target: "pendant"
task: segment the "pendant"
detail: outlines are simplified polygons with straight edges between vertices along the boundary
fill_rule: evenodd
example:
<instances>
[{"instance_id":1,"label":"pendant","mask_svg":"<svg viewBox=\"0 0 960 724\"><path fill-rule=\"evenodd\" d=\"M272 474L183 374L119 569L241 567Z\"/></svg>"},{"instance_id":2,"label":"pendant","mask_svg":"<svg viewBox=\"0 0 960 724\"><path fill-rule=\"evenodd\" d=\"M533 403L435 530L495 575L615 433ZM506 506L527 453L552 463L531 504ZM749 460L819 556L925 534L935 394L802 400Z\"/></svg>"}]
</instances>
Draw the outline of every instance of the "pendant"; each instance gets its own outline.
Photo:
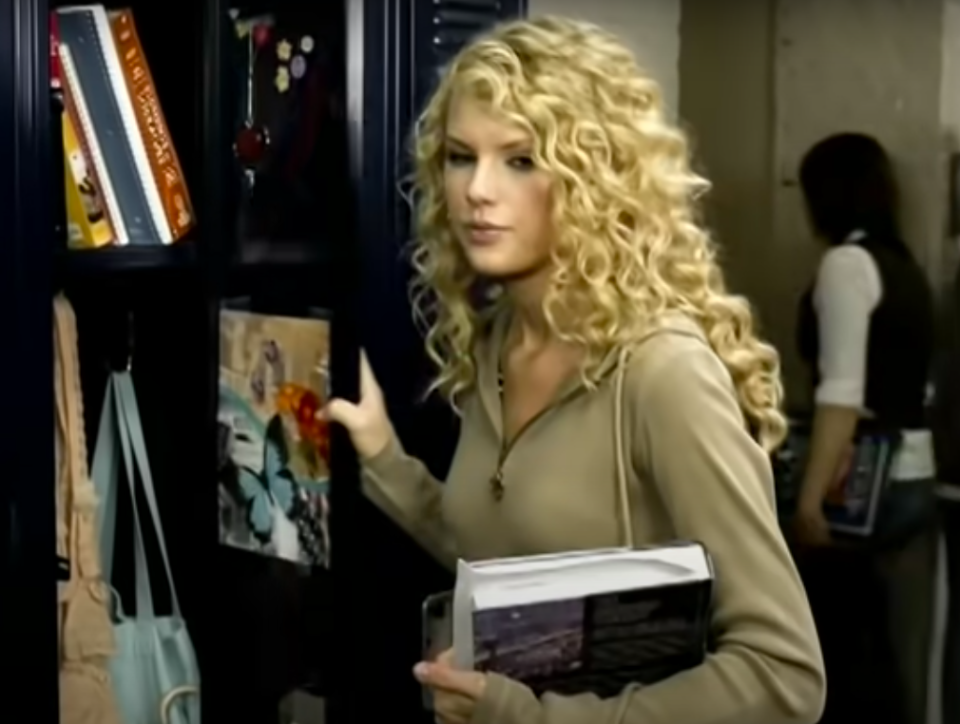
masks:
<instances>
[{"instance_id":1,"label":"pendant","mask_svg":"<svg viewBox=\"0 0 960 724\"><path fill-rule=\"evenodd\" d=\"M490 486L492 495L495 501L499 502L503 497L505 493L505 489L503 483L503 471L498 469L494 475L490 478Z\"/></svg>"},{"instance_id":2,"label":"pendant","mask_svg":"<svg viewBox=\"0 0 960 724\"><path fill-rule=\"evenodd\" d=\"M234 16L235 27L238 37L246 39L246 66L244 74L244 87L242 91L244 106L244 122L234 138L233 150L241 168L247 193L252 191L256 181L258 168L270 143L269 135L266 128L257 124L254 106L256 63L260 49L269 45L271 39L273 20L268 16L240 20Z\"/></svg>"}]
</instances>

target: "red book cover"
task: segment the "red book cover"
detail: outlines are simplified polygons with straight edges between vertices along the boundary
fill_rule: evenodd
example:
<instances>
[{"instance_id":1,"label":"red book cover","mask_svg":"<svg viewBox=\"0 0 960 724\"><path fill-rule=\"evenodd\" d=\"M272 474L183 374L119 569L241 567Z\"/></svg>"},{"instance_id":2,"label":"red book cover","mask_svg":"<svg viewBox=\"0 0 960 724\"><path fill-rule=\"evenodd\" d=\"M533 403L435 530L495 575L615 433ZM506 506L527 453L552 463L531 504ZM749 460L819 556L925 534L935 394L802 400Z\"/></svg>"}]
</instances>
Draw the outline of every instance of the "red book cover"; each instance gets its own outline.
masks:
<instances>
[{"instance_id":1,"label":"red book cover","mask_svg":"<svg viewBox=\"0 0 960 724\"><path fill-rule=\"evenodd\" d=\"M62 90L62 84L61 69L59 57L59 29L57 13L52 11L49 15L49 66L51 89L57 91Z\"/></svg>"}]
</instances>

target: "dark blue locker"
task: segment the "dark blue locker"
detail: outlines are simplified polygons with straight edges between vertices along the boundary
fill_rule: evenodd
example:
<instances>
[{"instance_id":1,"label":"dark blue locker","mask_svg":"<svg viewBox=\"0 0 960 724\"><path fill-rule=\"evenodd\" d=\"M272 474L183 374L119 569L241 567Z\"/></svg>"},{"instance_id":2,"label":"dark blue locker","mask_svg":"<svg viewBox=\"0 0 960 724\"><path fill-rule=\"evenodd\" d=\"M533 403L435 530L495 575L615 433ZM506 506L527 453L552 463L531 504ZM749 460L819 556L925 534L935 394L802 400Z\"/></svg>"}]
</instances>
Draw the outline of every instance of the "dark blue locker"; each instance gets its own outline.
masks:
<instances>
[{"instance_id":1,"label":"dark blue locker","mask_svg":"<svg viewBox=\"0 0 960 724\"><path fill-rule=\"evenodd\" d=\"M7 717L53 724L58 718L58 695L51 371L51 297L54 281L53 166L48 85L47 0L0 0L0 149L6 161L0 166L0 308L6 312L0 378L8 382L0 440L0 638L18 662L0 683ZM358 195L363 271L361 290L345 295L357 309L339 309L352 330L357 317L362 344L368 349L388 399L395 424L409 450L423 457L440 474L444 473L456 434L455 421L442 403L419 401L429 373L420 339L411 322L407 298L408 268L402 252L408 237L409 214L397 193L410 126L443 61L473 34L496 20L523 13L524 0L346 0L348 64L354 97L351 102L352 185ZM338 500L335 616L338 622L325 657L336 672L330 722L360 721L382 710L414 719L421 699L409 671L419 652L419 605L424 594L447 582L446 576L354 489ZM225 149L222 91L223 48L211 40L223 32L223 5L211 0L196 9L204 24L187 45L203 36L203 73L205 129L196 141L205 151L182 159L195 183L195 201L206 218L224 218L229 201L221 180L231 159ZM199 263L209 303L196 326L215 328L215 303L223 288L219 270L229 250L225 232L207 227L197 259L192 251L131 259L126 267ZM205 631L194 633L202 664L217 667L217 643L224 635L208 628L222 613L215 595L206 602L197 587L194 610ZM205 670L203 687L213 700L224 695L245 699L246 682ZM215 540L205 528L190 532L206 559ZM113 254L95 259L89 273L106 273L120 257ZM193 451L207 449L203 421L190 428L200 431ZM186 107L172 113L183 127L195 122ZM213 348L216 336L209 330L194 337ZM343 342L356 349L351 330ZM184 483L204 478L206 467ZM202 581L200 567L189 578Z\"/></svg>"},{"instance_id":2,"label":"dark blue locker","mask_svg":"<svg viewBox=\"0 0 960 724\"><path fill-rule=\"evenodd\" d=\"M56 571L53 469L53 401L50 368L52 357L52 320L49 283L46 273L50 263L49 229L46 225L50 218L49 109L46 2L42 0L0 0L0 154L5 159L0 168L0 304L5 322L0 361L0 378L6 381L0 437L0 570L0 640L15 662L0 679L0 697L5 705L4 720L32 719L43 724L53 724L58 718Z\"/></svg>"},{"instance_id":3,"label":"dark blue locker","mask_svg":"<svg viewBox=\"0 0 960 724\"><path fill-rule=\"evenodd\" d=\"M363 343L371 357L402 437L414 434L412 416L418 414L418 391L423 391L428 373L420 338L412 326L407 289L409 274L405 248L410 240L410 210L400 194L400 181L409 171L408 158L409 136L413 123L445 62L471 37L500 20L525 14L527 0L365 0L363 12L362 54L363 72L362 129L360 146L362 177L360 189L361 229L363 248ZM442 467L446 464L442 453L435 462Z\"/></svg>"},{"instance_id":4,"label":"dark blue locker","mask_svg":"<svg viewBox=\"0 0 960 724\"><path fill-rule=\"evenodd\" d=\"M50 295L41 272L49 263L49 247L43 242L49 232L43 227L49 214L47 55L45 2L4 0L0 5L0 145L5 160L0 171L0 212L4 221L0 239L0 304L6 320L0 374L9 382L0 434L0 455L5 472L0 478L0 627L18 662L0 684L0 693L11 708L8 717L34 717L43 723L56 721L57 711L56 594L54 531L54 489L49 483L53 476L52 395L48 367L36 362L52 358ZM30 686L42 699L29 701L22 695Z\"/></svg>"},{"instance_id":5,"label":"dark blue locker","mask_svg":"<svg viewBox=\"0 0 960 724\"><path fill-rule=\"evenodd\" d=\"M431 370L420 337L412 322L407 289L410 277L405 248L410 239L410 212L399 193L399 181L408 170L408 141L413 122L445 62L472 36L499 20L525 14L526 0L365 0L364 7L361 220L363 267L361 337L386 397L392 419L407 450L425 461L438 476L445 474L457 435L456 419L440 399L422 400ZM389 711L413 721L421 707L420 691L409 672L420 651L420 606L424 596L450 585L450 578L401 531L365 501L357 506L352 522L351 577L355 583L358 620L364 622L356 631L358 650L364 652L363 668L370 688L378 696L366 698L354 711ZM363 699L363 690L354 693Z\"/></svg>"}]
</instances>

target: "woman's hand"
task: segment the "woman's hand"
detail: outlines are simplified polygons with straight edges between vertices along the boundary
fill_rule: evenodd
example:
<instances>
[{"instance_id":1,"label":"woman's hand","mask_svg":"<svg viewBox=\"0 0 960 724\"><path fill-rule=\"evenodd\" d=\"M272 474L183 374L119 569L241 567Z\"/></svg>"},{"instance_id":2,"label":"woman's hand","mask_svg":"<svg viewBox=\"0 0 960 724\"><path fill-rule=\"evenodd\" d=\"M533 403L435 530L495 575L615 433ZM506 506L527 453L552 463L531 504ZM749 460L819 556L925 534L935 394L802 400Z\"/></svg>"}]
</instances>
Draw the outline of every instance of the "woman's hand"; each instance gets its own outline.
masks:
<instances>
[{"instance_id":1,"label":"woman's hand","mask_svg":"<svg viewBox=\"0 0 960 724\"><path fill-rule=\"evenodd\" d=\"M809 449L794 524L794 529L798 542L807 547L823 547L832 543L832 537L823 510L824 501L830 498L832 489L842 484L848 475L855 455L855 433L860 414L859 409L830 405L818 405L815 412Z\"/></svg>"},{"instance_id":2,"label":"woman's hand","mask_svg":"<svg viewBox=\"0 0 960 724\"><path fill-rule=\"evenodd\" d=\"M382 391L377 382L365 353L361 350L360 381L360 399L357 404L341 399L333 399L325 407L322 413L328 420L338 423L347 429L358 455L364 459L372 458L385 449L389 443L393 434L392 426L387 413Z\"/></svg>"},{"instance_id":3,"label":"woman's hand","mask_svg":"<svg viewBox=\"0 0 960 724\"><path fill-rule=\"evenodd\" d=\"M794 518L794 533L798 542L803 546L811 548L828 546L833 542L828 522L823 511L822 504L800 502Z\"/></svg>"},{"instance_id":4,"label":"woman's hand","mask_svg":"<svg viewBox=\"0 0 960 724\"><path fill-rule=\"evenodd\" d=\"M453 668L453 650L449 649L432 662L421 662L414 669L415 678L424 686L429 687L432 691L436 719L439 724L469 724L477 704L484 695L487 683L485 674L474 671L461 671Z\"/></svg>"}]
</instances>

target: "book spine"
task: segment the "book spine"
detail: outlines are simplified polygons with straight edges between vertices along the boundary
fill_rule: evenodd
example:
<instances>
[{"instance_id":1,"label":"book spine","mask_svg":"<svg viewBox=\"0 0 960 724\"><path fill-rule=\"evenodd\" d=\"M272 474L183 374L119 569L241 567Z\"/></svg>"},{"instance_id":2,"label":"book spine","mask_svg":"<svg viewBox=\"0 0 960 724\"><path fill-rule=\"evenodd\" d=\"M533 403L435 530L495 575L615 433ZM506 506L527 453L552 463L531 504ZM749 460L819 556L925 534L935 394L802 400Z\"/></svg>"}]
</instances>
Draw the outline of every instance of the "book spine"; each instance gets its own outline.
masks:
<instances>
[{"instance_id":1,"label":"book spine","mask_svg":"<svg viewBox=\"0 0 960 724\"><path fill-rule=\"evenodd\" d=\"M48 19L49 39L49 63L50 85L51 90L54 94L59 93L62 87L62 74L59 59L59 47L60 39L59 26L56 12L51 12Z\"/></svg>"},{"instance_id":2,"label":"book spine","mask_svg":"<svg viewBox=\"0 0 960 724\"><path fill-rule=\"evenodd\" d=\"M79 90L75 97L83 100L84 114L82 131L89 138L95 137L98 151L109 174L101 174L106 192L109 185L122 222L115 225L119 244L151 245L162 243L164 230L158 227L148 193L153 184L144 184L144 176L150 173L145 153L139 144L139 133L131 110L128 117L122 109L121 97L116 91L118 79L126 106L130 106L122 76L118 77L116 52L103 6L78 6L58 9L62 49L68 48ZM165 226L165 217L157 199L158 212ZM105 27L106 37L101 29L99 20ZM111 202L111 195L107 193L106 198ZM131 135L131 126L136 135Z\"/></svg>"},{"instance_id":3,"label":"book spine","mask_svg":"<svg viewBox=\"0 0 960 724\"><path fill-rule=\"evenodd\" d=\"M115 224L119 222L117 209L111 210L103 192L103 181L95 163L89 135L83 129L73 89L64 82L62 114L63 124L69 124L75 139L75 148L63 157L67 165L65 170L69 172L70 168L77 165L76 154L81 154L85 173L88 201L93 202L101 209L103 217L100 223L100 228L95 235L97 239L95 246L101 246L114 243L116 239ZM65 127L62 132L65 144L67 131Z\"/></svg>"},{"instance_id":4,"label":"book spine","mask_svg":"<svg viewBox=\"0 0 960 724\"><path fill-rule=\"evenodd\" d=\"M56 12L50 12L48 20L49 36L50 107L50 136L51 148L55 150L60 147L62 140L62 122L64 113L63 84L59 58L59 49L60 35ZM53 202L53 222L54 234L60 247L67 234L66 200L64 196L65 171L63 154L52 154L51 195Z\"/></svg>"},{"instance_id":5,"label":"book spine","mask_svg":"<svg viewBox=\"0 0 960 724\"><path fill-rule=\"evenodd\" d=\"M63 147L65 194L67 213L67 238L69 246L80 248L102 247L111 243L113 236L107 216L82 148L77 131L68 112L64 110L62 114L62 143Z\"/></svg>"},{"instance_id":6,"label":"book spine","mask_svg":"<svg viewBox=\"0 0 960 724\"><path fill-rule=\"evenodd\" d=\"M171 233L172 241L179 241L194 225L194 214L182 170L156 90L152 75L140 41L132 11L126 8L110 14L111 26L121 66L157 189Z\"/></svg>"},{"instance_id":7,"label":"book spine","mask_svg":"<svg viewBox=\"0 0 960 724\"><path fill-rule=\"evenodd\" d=\"M103 6L91 6L92 17L97 35L102 49L106 72L119 112L138 174L138 180L147 203L153 226L159 236L160 242L164 244L172 242L171 229L166 217L157 187L153 180L153 176L143 136L137 122L132 98L127 87L117 46L106 10Z\"/></svg>"},{"instance_id":8,"label":"book spine","mask_svg":"<svg viewBox=\"0 0 960 724\"><path fill-rule=\"evenodd\" d=\"M63 76L63 94L65 110L64 121L72 123L94 187L98 190L105 209L110 230L109 242L125 245L129 240L126 234L119 203L111 179L97 136L94 130L84 94L70 49L67 45L60 43L59 48L60 63ZM69 165L64 171L69 174Z\"/></svg>"}]
</instances>

